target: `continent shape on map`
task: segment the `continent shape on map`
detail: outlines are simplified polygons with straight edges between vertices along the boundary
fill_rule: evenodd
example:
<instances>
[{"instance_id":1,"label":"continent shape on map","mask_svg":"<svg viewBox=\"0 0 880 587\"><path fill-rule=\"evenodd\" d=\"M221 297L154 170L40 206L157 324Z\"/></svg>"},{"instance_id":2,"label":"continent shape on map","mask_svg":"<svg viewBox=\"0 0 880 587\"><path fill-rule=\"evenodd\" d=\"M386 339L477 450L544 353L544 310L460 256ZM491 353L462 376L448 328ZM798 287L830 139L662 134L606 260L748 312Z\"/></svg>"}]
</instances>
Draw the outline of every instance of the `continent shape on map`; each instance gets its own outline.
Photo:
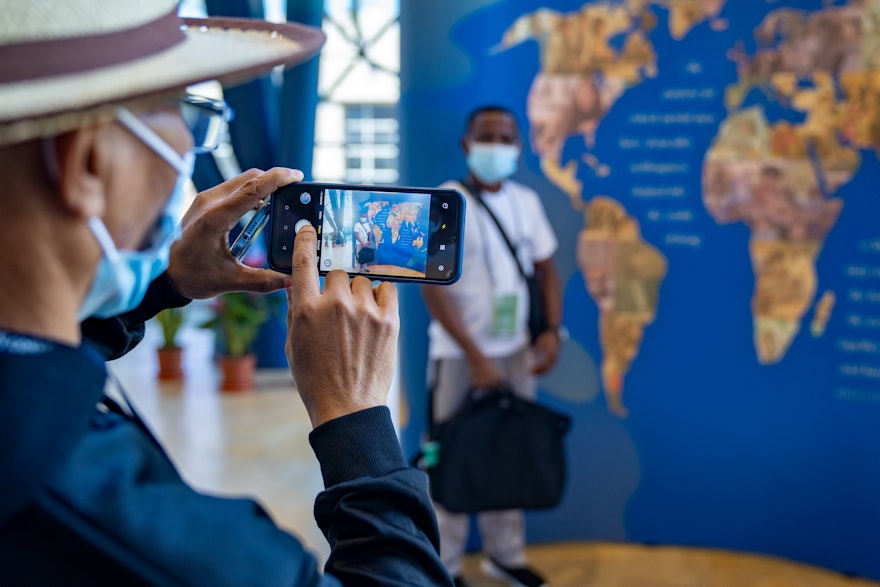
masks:
<instances>
[{"instance_id":1,"label":"continent shape on map","mask_svg":"<svg viewBox=\"0 0 880 587\"><path fill-rule=\"evenodd\" d=\"M623 379L639 350L646 326L654 321L659 301L659 290L667 270L666 259L657 250L642 239L638 223L617 200L597 195L587 204L585 212L585 229L581 231L578 242L577 259L589 294L599 308L599 337L603 353L600 369L607 407L618 416L625 417L628 413L622 402Z\"/></svg>"},{"instance_id":2,"label":"continent shape on map","mask_svg":"<svg viewBox=\"0 0 880 587\"><path fill-rule=\"evenodd\" d=\"M713 30L720 31L727 28L727 21L718 17L727 0L661 0L656 3L667 8L669 12L668 26L673 39L682 40L694 26L708 19Z\"/></svg>"},{"instance_id":3,"label":"continent shape on map","mask_svg":"<svg viewBox=\"0 0 880 587\"><path fill-rule=\"evenodd\" d=\"M647 77L655 77L657 56L646 35L656 26L656 18L644 2L632 1L612 4L604 2L585 4L580 11L570 14L544 9L520 17L503 35L501 48L506 49L527 40L536 39L541 47L541 70L532 82L527 99L527 114L530 124L530 141L532 149L539 157L542 170L547 177L562 187L570 197L580 199L580 187L576 178L577 164L573 162L564 168L559 167L561 152L567 138L574 135L582 136L587 152L584 161L600 176L607 176L610 170L591 153L599 124L626 89L639 84Z\"/></svg>"},{"instance_id":4,"label":"continent shape on map","mask_svg":"<svg viewBox=\"0 0 880 587\"><path fill-rule=\"evenodd\" d=\"M562 148L569 136L582 136L587 151L582 158L598 177L606 177L611 171L592 152L596 131L607 113L625 91L657 75L657 54L647 35L656 27L657 20L651 6L668 8L670 33L676 39L682 39L694 26L708 19L718 31L727 25L718 16L727 0L627 0L623 2L598 2L585 4L580 11L565 14L549 9L541 9L520 17L503 34L500 49L504 50L527 40L537 40L541 47L541 70L532 83L527 100L527 114L530 124L531 149L539 156L542 172L573 199L580 199L580 183L577 179L578 164L572 160L562 168L560 158Z\"/></svg>"},{"instance_id":5,"label":"continent shape on map","mask_svg":"<svg viewBox=\"0 0 880 587\"><path fill-rule=\"evenodd\" d=\"M859 149L880 149L880 50L871 31L880 32L880 1L854 0L847 5L809 12L787 8L770 12L755 30L756 54L748 56L737 46L730 55L738 65L738 81L727 89L726 102L730 111L706 155L703 168L703 197L706 208L718 223L744 222L750 229L749 249L755 280L752 302L754 341L758 361L765 365L782 359L801 327L802 319L817 297L816 259L844 204L833 195L857 173L861 160ZM803 115L803 122L768 122L761 107L741 107L751 91L760 88L767 98ZM834 292L828 291L816 302L811 334L822 336L834 303Z\"/></svg>"},{"instance_id":6,"label":"continent shape on map","mask_svg":"<svg viewBox=\"0 0 880 587\"><path fill-rule=\"evenodd\" d=\"M504 33L499 47L502 51L530 39L539 42L541 66L527 95L527 117L530 125L529 140L544 175L567 195L574 209L584 212L585 224L578 241L578 261L589 293L600 309L599 339L602 350L601 375L609 409L622 418L628 413L622 402L623 380L640 349L644 330L656 317L660 286L666 274L667 262L661 253L642 239L637 220L628 214L622 205L611 198L584 194L578 175L584 162L598 178L608 176L611 170L593 152L596 132L611 108L626 91L657 75L657 53L648 36L658 26L653 7L667 8L670 36L679 41L697 24L708 21L715 31L727 27L719 16L727 0L626 0L585 3L580 10L567 14L544 8L519 17ZM568 138L581 136L585 148L580 160L562 161L562 150Z\"/></svg>"}]
</instances>

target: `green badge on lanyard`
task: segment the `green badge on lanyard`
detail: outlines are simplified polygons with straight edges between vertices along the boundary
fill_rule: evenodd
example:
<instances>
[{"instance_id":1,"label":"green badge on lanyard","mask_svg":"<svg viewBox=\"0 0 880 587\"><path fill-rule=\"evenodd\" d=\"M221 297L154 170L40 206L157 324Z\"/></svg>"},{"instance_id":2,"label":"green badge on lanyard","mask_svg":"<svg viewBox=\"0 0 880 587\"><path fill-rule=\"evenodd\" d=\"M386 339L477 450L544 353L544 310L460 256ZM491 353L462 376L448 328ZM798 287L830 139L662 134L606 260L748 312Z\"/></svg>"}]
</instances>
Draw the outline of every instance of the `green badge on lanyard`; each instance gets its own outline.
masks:
<instances>
[{"instance_id":1,"label":"green badge on lanyard","mask_svg":"<svg viewBox=\"0 0 880 587\"><path fill-rule=\"evenodd\" d=\"M493 309L492 334L496 336L501 335L506 335L510 336L515 334L517 330L517 307L518 297L514 294L496 294L493 299Z\"/></svg>"}]
</instances>

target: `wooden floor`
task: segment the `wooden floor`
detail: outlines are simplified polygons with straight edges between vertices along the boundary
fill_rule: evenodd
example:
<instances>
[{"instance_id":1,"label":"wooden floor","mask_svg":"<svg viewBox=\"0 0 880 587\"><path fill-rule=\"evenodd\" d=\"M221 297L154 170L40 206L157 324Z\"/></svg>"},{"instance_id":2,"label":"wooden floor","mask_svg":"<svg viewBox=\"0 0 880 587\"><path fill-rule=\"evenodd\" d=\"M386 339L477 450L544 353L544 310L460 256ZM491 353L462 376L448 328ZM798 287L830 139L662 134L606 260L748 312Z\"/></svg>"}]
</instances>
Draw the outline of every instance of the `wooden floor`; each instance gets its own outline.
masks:
<instances>
[{"instance_id":1,"label":"wooden floor","mask_svg":"<svg viewBox=\"0 0 880 587\"><path fill-rule=\"evenodd\" d=\"M111 371L119 378L135 406L164 443L186 479L197 488L215 494L256 496L280 525L297 535L322 562L330 552L312 517L313 498L323 488L318 465L306 439L310 426L287 369L260 371L255 392L218 393L218 377L211 358L212 336L207 330L186 329L183 334L186 378L182 383L160 384L155 377L157 370L154 350L159 333L149 327L145 341L131 354L111 364ZM621 544L592 543L530 546L528 553L530 561L555 587L855 587L880 587L880 583L848 578L824 570L772 558L720 551ZM463 571L472 587L496 587L502 584L481 576L478 555L469 555Z\"/></svg>"},{"instance_id":2,"label":"wooden floor","mask_svg":"<svg viewBox=\"0 0 880 587\"><path fill-rule=\"evenodd\" d=\"M599 543L577 544L540 545L530 547L528 554L531 564L555 587L798 587L877 587L877 583L849 578L817 568L772 558L729 552L688 548ZM482 577L479 569L479 556L469 554L464 566L464 575L471 587L499 587L505 584Z\"/></svg>"}]
</instances>

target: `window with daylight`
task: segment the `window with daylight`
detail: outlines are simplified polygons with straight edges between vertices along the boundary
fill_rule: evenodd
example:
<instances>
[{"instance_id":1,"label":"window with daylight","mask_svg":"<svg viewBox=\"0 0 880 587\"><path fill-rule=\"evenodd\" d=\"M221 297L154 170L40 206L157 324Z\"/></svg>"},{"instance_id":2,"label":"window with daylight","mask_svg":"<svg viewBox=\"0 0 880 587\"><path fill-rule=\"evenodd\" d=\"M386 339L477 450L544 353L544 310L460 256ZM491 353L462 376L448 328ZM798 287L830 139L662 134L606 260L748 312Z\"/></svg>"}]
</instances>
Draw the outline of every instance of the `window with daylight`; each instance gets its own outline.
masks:
<instances>
[{"instance_id":1,"label":"window with daylight","mask_svg":"<svg viewBox=\"0 0 880 587\"><path fill-rule=\"evenodd\" d=\"M325 0L323 29L328 39L320 55L318 90L320 100L317 108L313 176L316 181L341 181L353 183L396 184L399 179L399 127L398 122L400 41L399 36L399 4L397 0Z\"/></svg>"},{"instance_id":2,"label":"window with daylight","mask_svg":"<svg viewBox=\"0 0 880 587\"><path fill-rule=\"evenodd\" d=\"M345 106L345 182L386 184L395 183L398 178L397 160L398 156L398 123L395 104L350 104Z\"/></svg>"}]
</instances>

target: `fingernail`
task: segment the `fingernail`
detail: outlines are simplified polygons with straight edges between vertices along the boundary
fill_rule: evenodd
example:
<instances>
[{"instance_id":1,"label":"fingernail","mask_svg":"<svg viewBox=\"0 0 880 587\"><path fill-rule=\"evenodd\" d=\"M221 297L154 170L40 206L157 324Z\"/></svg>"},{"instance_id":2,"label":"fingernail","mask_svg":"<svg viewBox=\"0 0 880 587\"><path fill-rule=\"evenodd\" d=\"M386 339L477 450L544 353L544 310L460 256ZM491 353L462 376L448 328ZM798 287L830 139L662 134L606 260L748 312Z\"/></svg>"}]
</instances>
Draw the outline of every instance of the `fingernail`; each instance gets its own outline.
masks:
<instances>
[{"instance_id":1,"label":"fingernail","mask_svg":"<svg viewBox=\"0 0 880 587\"><path fill-rule=\"evenodd\" d=\"M297 181L302 180L304 177L303 171L295 169L290 169L290 174L293 179Z\"/></svg>"}]
</instances>

